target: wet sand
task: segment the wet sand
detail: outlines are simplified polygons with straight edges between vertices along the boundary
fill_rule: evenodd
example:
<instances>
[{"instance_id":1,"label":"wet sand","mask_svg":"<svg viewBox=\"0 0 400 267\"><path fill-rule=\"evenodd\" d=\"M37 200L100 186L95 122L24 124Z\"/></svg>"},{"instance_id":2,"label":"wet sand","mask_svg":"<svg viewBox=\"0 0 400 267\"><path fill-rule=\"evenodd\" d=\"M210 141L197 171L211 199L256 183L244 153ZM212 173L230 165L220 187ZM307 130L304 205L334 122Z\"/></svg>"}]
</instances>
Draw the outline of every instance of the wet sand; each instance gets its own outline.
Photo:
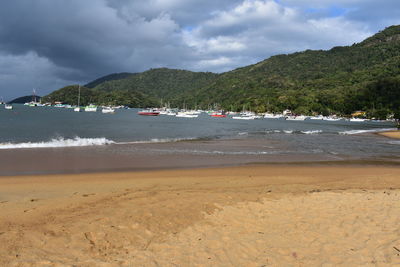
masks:
<instances>
[{"instance_id":1,"label":"wet sand","mask_svg":"<svg viewBox=\"0 0 400 267\"><path fill-rule=\"evenodd\" d=\"M1 177L0 186L0 266L246 266L320 266L324 264L336 266L363 266L367 265L392 266L400 263L400 169L396 166L369 166L365 165L331 166L310 164L306 165L259 165L204 169L60 175Z\"/></svg>"},{"instance_id":2,"label":"wet sand","mask_svg":"<svg viewBox=\"0 0 400 267\"><path fill-rule=\"evenodd\" d=\"M211 141L193 141L146 144L133 144L78 147L0 150L0 176L15 175L28 175L82 173L105 172L132 171L170 169L197 168L225 166L234 166L252 163L277 162L312 162L321 161L344 160L339 155L321 154L310 154L299 152L288 154L274 154L258 154L257 150L270 150L261 148L267 145L272 141L248 140L215 140Z\"/></svg>"},{"instance_id":3,"label":"wet sand","mask_svg":"<svg viewBox=\"0 0 400 267\"><path fill-rule=\"evenodd\" d=\"M396 139L400 139L400 132L399 130L397 131L391 131L379 133L381 135L387 137Z\"/></svg>"}]
</instances>

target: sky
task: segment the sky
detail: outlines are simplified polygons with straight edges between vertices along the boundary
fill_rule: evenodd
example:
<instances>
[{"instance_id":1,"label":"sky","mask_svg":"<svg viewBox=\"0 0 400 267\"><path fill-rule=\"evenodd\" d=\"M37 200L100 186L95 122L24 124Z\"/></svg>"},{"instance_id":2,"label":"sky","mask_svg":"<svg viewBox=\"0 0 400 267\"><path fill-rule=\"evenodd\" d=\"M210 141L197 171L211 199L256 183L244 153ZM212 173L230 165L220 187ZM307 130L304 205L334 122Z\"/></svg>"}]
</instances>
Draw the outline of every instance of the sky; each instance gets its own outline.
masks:
<instances>
[{"instance_id":1,"label":"sky","mask_svg":"<svg viewBox=\"0 0 400 267\"><path fill-rule=\"evenodd\" d=\"M190 0L0 0L0 97L6 100L25 95L30 95L34 88L38 95L45 95L55 90L70 84L84 84L105 75L121 72L140 72L153 68L163 67L196 71L207 71L219 73L256 63L277 54L284 54L311 49L329 49L335 46L352 45L389 26L400 24L400 0Z\"/></svg>"}]
</instances>

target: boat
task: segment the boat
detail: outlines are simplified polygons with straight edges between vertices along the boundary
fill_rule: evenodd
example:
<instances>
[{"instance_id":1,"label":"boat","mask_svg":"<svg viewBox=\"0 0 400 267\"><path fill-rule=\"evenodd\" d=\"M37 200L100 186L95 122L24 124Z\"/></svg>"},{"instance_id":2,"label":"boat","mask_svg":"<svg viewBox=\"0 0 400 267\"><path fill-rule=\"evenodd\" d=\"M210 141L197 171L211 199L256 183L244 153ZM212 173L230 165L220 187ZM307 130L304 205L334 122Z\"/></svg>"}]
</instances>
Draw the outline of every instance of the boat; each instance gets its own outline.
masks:
<instances>
[{"instance_id":1,"label":"boat","mask_svg":"<svg viewBox=\"0 0 400 267\"><path fill-rule=\"evenodd\" d=\"M264 118L269 119L278 119L283 117L283 115L281 114L265 113L264 116Z\"/></svg>"},{"instance_id":2,"label":"boat","mask_svg":"<svg viewBox=\"0 0 400 267\"><path fill-rule=\"evenodd\" d=\"M211 117L224 118L228 116L222 112L214 112L210 114Z\"/></svg>"},{"instance_id":3,"label":"boat","mask_svg":"<svg viewBox=\"0 0 400 267\"><path fill-rule=\"evenodd\" d=\"M97 112L97 106L92 104L91 104L87 106L86 106L84 110L86 111L84 112Z\"/></svg>"},{"instance_id":4,"label":"boat","mask_svg":"<svg viewBox=\"0 0 400 267\"><path fill-rule=\"evenodd\" d=\"M187 118L197 118L198 116L198 114L194 114L189 112L178 112L176 115L176 117Z\"/></svg>"},{"instance_id":5,"label":"boat","mask_svg":"<svg viewBox=\"0 0 400 267\"><path fill-rule=\"evenodd\" d=\"M81 111L80 104L80 84L78 87L78 103L77 107L74 108L75 113L76 112L80 112Z\"/></svg>"},{"instance_id":6,"label":"boat","mask_svg":"<svg viewBox=\"0 0 400 267\"><path fill-rule=\"evenodd\" d=\"M308 116L300 115L298 116L288 116L287 115L286 120L297 121L304 121L307 117Z\"/></svg>"},{"instance_id":7,"label":"boat","mask_svg":"<svg viewBox=\"0 0 400 267\"><path fill-rule=\"evenodd\" d=\"M308 118L311 120L323 120L324 118L324 116L320 115L316 115L318 116L312 116Z\"/></svg>"},{"instance_id":8,"label":"boat","mask_svg":"<svg viewBox=\"0 0 400 267\"><path fill-rule=\"evenodd\" d=\"M111 107L103 107L102 109L102 113L115 113L115 109Z\"/></svg>"},{"instance_id":9,"label":"boat","mask_svg":"<svg viewBox=\"0 0 400 267\"><path fill-rule=\"evenodd\" d=\"M145 109L147 110L142 110L137 113L138 115L149 116L156 116L160 115L160 112L156 110L152 109Z\"/></svg>"},{"instance_id":10,"label":"boat","mask_svg":"<svg viewBox=\"0 0 400 267\"><path fill-rule=\"evenodd\" d=\"M10 110L14 109L12 108L14 107L10 104L5 104L5 109Z\"/></svg>"},{"instance_id":11,"label":"boat","mask_svg":"<svg viewBox=\"0 0 400 267\"><path fill-rule=\"evenodd\" d=\"M36 90L34 88L33 90L32 97L32 101L25 103L23 104L31 107L34 107L41 106L43 105L39 102L37 102L36 94Z\"/></svg>"},{"instance_id":12,"label":"boat","mask_svg":"<svg viewBox=\"0 0 400 267\"><path fill-rule=\"evenodd\" d=\"M324 117L323 120L328 121L338 121L342 119L343 118L332 116L327 116L329 117Z\"/></svg>"},{"instance_id":13,"label":"boat","mask_svg":"<svg viewBox=\"0 0 400 267\"><path fill-rule=\"evenodd\" d=\"M367 120L368 119L358 118L350 118L350 120L348 121L353 122L363 122Z\"/></svg>"},{"instance_id":14,"label":"boat","mask_svg":"<svg viewBox=\"0 0 400 267\"><path fill-rule=\"evenodd\" d=\"M256 118L253 116L233 116L232 119L243 120L253 120Z\"/></svg>"}]
</instances>

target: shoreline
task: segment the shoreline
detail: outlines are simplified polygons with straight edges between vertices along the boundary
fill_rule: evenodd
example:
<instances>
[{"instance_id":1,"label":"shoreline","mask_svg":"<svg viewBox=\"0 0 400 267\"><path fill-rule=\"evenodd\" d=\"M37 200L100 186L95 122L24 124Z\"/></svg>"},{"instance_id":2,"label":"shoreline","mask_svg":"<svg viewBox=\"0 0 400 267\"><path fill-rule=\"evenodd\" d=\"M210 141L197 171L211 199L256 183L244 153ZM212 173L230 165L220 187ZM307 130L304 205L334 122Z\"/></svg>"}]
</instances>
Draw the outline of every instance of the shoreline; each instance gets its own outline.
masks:
<instances>
[{"instance_id":1,"label":"shoreline","mask_svg":"<svg viewBox=\"0 0 400 267\"><path fill-rule=\"evenodd\" d=\"M154 171L5 177L0 180L0 242L5 245L0 248L0 265L19 265L42 266L51 265L70 265L89 266L105 264L121 266L192 265L209 265L220 266L232 263L259 266L266 264L320 265L324 263L350 265L375 262L379 264L399 264L399 258L392 246L399 246L400 238L396 222L400 219L398 202L400 198L400 170L399 166L371 165L257 165L193 169L158 170Z\"/></svg>"},{"instance_id":2,"label":"shoreline","mask_svg":"<svg viewBox=\"0 0 400 267\"><path fill-rule=\"evenodd\" d=\"M382 136L387 137L393 139L400 139L400 130L395 130L391 131L376 133Z\"/></svg>"},{"instance_id":3,"label":"shoreline","mask_svg":"<svg viewBox=\"0 0 400 267\"><path fill-rule=\"evenodd\" d=\"M189 171L213 169L239 168L241 167L245 168L253 166L266 167L311 167L309 168L318 167L338 167L342 166L355 167L377 167L381 166L396 167L400 167L400 160L396 161L392 159L375 159L377 160L369 159L353 159L351 160L325 160L313 161L309 160L301 161L290 161L286 162L282 161L272 162L258 162L222 164L218 165L205 165L170 167L147 168L105 169L93 170L71 171L38 172L32 172L13 174L0 174L0 180L9 178L22 179L25 177L34 177L63 176L94 175L98 174L100 175L111 174L111 175L123 173L146 173L170 171Z\"/></svg>"}]
</instances>

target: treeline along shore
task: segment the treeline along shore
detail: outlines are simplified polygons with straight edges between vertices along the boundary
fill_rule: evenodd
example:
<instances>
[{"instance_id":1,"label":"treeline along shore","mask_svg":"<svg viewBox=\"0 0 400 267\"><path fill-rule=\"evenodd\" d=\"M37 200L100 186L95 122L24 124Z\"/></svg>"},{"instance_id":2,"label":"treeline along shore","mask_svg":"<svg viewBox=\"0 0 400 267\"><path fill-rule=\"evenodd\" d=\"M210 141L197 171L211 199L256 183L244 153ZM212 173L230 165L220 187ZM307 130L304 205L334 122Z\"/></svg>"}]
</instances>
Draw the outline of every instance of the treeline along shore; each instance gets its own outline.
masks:
<instances>
[{"instance_id":1,"label":"treeline along shore","mask_svg":"<svg viewBox=\"0 0 400 267\"><path fill-rule=\"evenodd\" d=\"M214 106L222 110L239 111L244 109L259 112L281 112L287 108L296 114L313 115L320 114L326 116L334 114L348 116L357 111L361 111L362 116L375 119L400 118L400 26L391 26L359 43L349 46L335 47L327 51L319 50L315 51L311 50L285 55L277 55L255 64L219 74L207 72L195 72L162 68L149 70L141 73L127 73L113 74L102 77L81 87L81 105L92 103L100 105L125 105L131 107L154 107L167 104L172 107L182 107L207 109ZM77 105L78 85L72 85L57 90L43 98L43 102L62 102Z\"/></svg>"}]
</instances>

